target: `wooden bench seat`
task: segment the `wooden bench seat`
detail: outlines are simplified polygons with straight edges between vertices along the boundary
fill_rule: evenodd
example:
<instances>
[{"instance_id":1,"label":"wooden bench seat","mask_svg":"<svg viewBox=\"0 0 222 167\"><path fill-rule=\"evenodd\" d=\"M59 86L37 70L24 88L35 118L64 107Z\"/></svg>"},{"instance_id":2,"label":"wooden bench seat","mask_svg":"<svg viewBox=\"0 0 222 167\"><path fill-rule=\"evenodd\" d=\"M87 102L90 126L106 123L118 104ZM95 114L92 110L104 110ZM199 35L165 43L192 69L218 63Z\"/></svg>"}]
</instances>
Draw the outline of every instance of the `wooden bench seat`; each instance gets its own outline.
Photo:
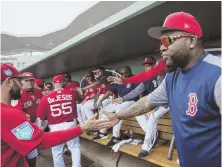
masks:
<instances>
[{"instance_id":1,"label":"wooden bench seat","mask_svg":"<svg viewBox=\"0 0 222 167\"><path fill-rule=\"evenodd\" d=\"M143 160L145 160L163 167L179 167L179 166L176 161L178 159L178 155L176 149L173 150L172 159L173 160L168 160L167 157L169 149L169 147L157 144L153 149L151 153ZM173 134L172 126L169 113L166 113L162 118L158 120L158 122L159 138L168 142L169 143L172 138ZM132 130L134 133L142 135L146 134L143 131L137 121L134 117L123 120L123 124L121 128L121 130ZM124 145L120 147L120 151L127 154L137 157L139 153L141 150L141 144L137 145L128 144L124 144ZM106 146L111 139L112 135L111 132L106 139L101 139L94 141L102 145ZM92 140L96 136L92 135L82 134L81 137L88 140Z\"/></svg>"},{"instance_id":2,"label":"wooden bench seat","mask_svg":"<svg viewBox=\"0 0 222 167\"><path fill-rule=\"evenodd\" d=\"M148 161L155 164L165 167L179 167L179 166L176 161L178 157L176 149L175 151L174 149L173 158L172 160L168 160L166 157L169 148L164 146L159 145L157 144L153 149L152 153L147 157L144 160ZM137 157L137 156L141 150L142 145L141 144L137 145L127 144L123 144L125 145L121 146L119 151L120 151L127 154ZM111 132L106 139L100 139L93 142L95 142L100 144L106 146L111 139L112 135ZM82 134L81 137L88 140L94 140L92 139L96 136L92 135Z\"/></svg>"}]
</instances>

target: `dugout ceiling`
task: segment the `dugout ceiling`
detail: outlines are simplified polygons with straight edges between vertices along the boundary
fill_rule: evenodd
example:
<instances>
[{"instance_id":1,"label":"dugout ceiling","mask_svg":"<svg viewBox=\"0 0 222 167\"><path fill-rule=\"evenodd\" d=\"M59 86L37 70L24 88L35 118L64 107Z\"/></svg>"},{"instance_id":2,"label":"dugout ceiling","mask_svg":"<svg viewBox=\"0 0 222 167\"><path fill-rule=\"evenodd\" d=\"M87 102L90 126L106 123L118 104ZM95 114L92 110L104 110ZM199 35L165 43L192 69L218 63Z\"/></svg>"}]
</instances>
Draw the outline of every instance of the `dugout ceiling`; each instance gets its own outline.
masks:
<instances>
[{"instance_id":1,"label":"dugout ceiling","mask_svg":"<svg viewBox=\"0 0 222 167\"><path fill-rule=\"evenodd\" d=\"M62 49L62 47L56 50L60 49L60 51L53 53L43 60L23 70L33 72L38 78L46 78L59 73L72 72L83 69L117 61L120 61L124 59L128 59L152 53L159 47L159 41L151 38L146 34L149 27L158 26L162 25L166 16L171 13L181 11L188 12L195 16L202 26L204 38L206 42L207 47L220 47L221 33L221 2L208 2L204 1L196 2L189 1L179 2L172 1L168 2L156 2L147 7L148 9L144 9L136 13L132 18L124 19L114 26L111 26L107 29L100 32L93 36L89 37L84 40L75 43L75 45L67 42L67 47Z\"/></svg>"}]
</instances>

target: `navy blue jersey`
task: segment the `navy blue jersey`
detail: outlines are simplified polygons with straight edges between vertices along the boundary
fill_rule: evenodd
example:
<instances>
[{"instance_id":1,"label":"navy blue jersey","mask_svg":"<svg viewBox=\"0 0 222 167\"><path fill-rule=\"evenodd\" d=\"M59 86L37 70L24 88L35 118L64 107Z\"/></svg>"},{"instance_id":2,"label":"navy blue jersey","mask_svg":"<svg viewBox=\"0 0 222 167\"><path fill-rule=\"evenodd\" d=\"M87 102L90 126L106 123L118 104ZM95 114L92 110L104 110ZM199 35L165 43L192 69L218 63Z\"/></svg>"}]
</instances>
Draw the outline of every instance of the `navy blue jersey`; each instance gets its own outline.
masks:
<instances>
[{"instance_id":1,"label":"navy blue jersey","mask_svg":"<svg viewBox=\"0 0 222 167\"><path fill-rule=\"evenodd\" d=\"M138 86L138 84L124 84L120 85L118 84L114 84L110 89L110 91L117 95L119 96L117 97L122 97L129 93L130 92ZM139 96L138 96L135 98L131 100L137 101L139 98Z\"/></svg>"},{"instance_id":2,"label":"navy blue jersey","mask_svg":"<svg viewBox=\"0 0 222 167\"><path fill-rule=\"evenodd\" d=\"M220 64L221 58L205 53L196 64L192 68L185 72L178 70L167 75L161 86L148 96L148 101L154 105L159 105L168 104L170 108L172 124L181 167L221 167L221 115L220 111L221 99L221 66Z\"/></svg>"},{"instance_id":3,"label":"navy blue jersey","mask_svg":"<svg viewBox=\"0 0 222 167\"><path fill-rule=\"evenodd\" d=\"M155 77L150 80L146 80L148 81L143 82L145 86L145 91L143 92L143 96L150 94L150 93L158 87L157 78L158 77Z\"/></svg>"}]
</instances>

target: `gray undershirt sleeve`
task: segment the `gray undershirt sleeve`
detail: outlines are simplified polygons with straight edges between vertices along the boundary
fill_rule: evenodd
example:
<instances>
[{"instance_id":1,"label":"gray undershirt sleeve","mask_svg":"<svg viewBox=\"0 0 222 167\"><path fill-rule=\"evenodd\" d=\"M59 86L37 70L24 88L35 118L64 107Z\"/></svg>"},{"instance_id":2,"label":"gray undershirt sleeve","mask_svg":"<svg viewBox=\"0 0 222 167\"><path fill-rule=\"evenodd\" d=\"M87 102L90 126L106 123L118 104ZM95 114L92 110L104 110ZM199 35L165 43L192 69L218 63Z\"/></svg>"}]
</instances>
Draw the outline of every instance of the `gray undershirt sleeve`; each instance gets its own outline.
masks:
<instances>
[{"instance_id":1,"label":"gray undershirt sleeve","mask_svg":"<svg viewBox=\"0 0 222 167\"><path fill-rule=\"evenodd\" d=\"M145 87L144 83L140 83L138 86L126 95L123 97L124 101L128 101L135 98L140 95L144 90L145 92Z\"/></svg>"},{"instance_id":2,"label":"gray undershirt sleeve","mask_svg":"<svg viewBox=\"0 0 222 167\"><path fill-rule=\"evenodd\" d=\"M220 76L217 81L215 85L214 92L214 98L216 103L220 110L220 114L221 112L221 76Z\"/></svg>"},{"instance_id":3,"label":"gray undershirt sleeve","mask_svg":"<svg viewBox=\"0 0 222 167\"><path fill-rule=\"evenodd\" d=\"M164 106L166 108L168 105L168 101L166 87L166 79L164 79L159 87L154 90L151 94L149 94L147 98L149 103L150 103L155 106Z\"/></svg>"}]
</instances>

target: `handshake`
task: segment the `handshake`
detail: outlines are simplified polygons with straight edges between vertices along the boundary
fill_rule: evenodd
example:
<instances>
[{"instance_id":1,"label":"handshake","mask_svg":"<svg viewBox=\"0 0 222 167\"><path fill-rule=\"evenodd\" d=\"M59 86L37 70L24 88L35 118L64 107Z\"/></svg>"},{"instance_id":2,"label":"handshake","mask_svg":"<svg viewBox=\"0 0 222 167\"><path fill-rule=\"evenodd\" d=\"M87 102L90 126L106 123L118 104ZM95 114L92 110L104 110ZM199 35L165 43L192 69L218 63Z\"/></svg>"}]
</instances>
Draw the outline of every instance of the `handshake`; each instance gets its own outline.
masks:
<instances>
[{"instance_id":1,"label":"handshake","mask_svg":"<svg viewBox=\"0 0 222 167\"><path fill-rule=\"evenodd\" d=\"M97 113L95 114L89 119L84 123L82 124L80 124L81 129L83 133L90 131L96 130L107 129L115 125L119 122L119 120L115 114L116 113L104 113L107 117L106 119L102 119L98 120L96 119L97 115Z\"/></svg>"}]
</instances>

